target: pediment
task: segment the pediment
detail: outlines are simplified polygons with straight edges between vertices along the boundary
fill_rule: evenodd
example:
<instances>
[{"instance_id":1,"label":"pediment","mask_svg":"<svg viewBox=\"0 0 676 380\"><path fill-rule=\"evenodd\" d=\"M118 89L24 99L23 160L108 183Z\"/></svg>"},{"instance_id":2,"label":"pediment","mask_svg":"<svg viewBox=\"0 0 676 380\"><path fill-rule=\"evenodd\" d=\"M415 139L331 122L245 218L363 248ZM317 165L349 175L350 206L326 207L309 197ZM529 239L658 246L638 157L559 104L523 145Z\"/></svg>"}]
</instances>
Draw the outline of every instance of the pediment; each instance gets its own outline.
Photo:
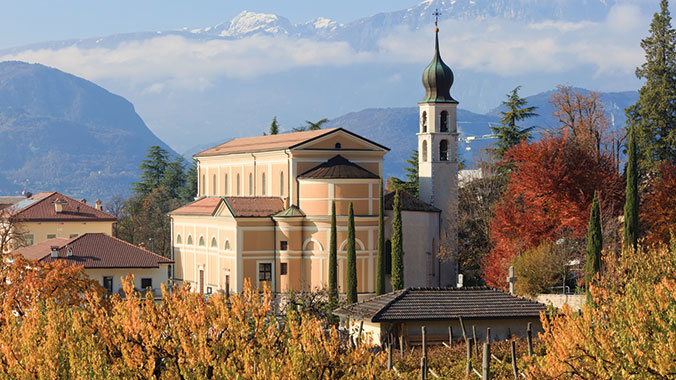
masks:
<instances>
[{"instance_id":1,"label":"pediment","mask_svg":"<svg viewBox=\"0 0 676 380\"><path fill-rule=\"evenodd\" d=\"M374 142L363 137L343 129L339 128L332 132L307 141L297 145L292 150L337 150L360 151L379 151L386 152L390 149Z\"/></svg>"}]
</instances>

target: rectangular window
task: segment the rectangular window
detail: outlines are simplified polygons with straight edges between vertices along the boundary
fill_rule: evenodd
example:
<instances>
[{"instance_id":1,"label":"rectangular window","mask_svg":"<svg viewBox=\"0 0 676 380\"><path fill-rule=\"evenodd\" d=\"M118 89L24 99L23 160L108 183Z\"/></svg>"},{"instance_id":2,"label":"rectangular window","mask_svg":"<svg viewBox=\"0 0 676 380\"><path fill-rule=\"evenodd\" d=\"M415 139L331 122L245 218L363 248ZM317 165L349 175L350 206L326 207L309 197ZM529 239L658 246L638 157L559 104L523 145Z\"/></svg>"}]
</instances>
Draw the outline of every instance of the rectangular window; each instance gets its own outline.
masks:
<instances>
[{"instance_id":1,"label":"rectangular window","mask_svg":"<svg viewBox=\"0 0 676 380\"><path fill-rule=\"evenodd\" d=\"M70 233L69 238L74 238L80 235L76 234L71 234Z\"/></svg>"},{"instance_id":2,"label":"rectangular window","mask_svg":"<svg viewBox=\"0 0 676 380\"><path fill-rule=\"evenodd\" d=\"M25 234L24 237L24 245L26 246L30 246L34 244L34 235L32 234Z\"/></svg>"},{"instance_id":3,"label":"rectangular window","mask_svg":"<svg viewBox=\"0 0 676 380\"><path fill-rule=\"evenodd\" d=\"M103 277L103 286L107 291L110 294L112 294L113 290L113 277L111 276L109 277Z\"/></svg>"},{"instance_id":4,"label":"rectangular window","mask_svg":"<svg viewBox=\"0 0 676 380\"><path fill-rule=\"evenodd\" d=\"M288 263L280 263L280 275L287 275L288 271Z\"/></svg>"},{"instance_id":5,"label":"rectangular window","mask_svg":"<svg viewBox=\"0 0 676 380\"><path fill-rule=\"evenodd\" d=\"M272 264L270 263L259 263L259 282L267 282L272 280Z\"/></svg>"},{"instance_id":6,"label":"rectangular window","mask_svg":"<svg viewBox=\"0 0 676 380\"><path fill-rule=\"evenodd\" d=\"M47 239L52 239L56 238L56 234L47 234Z\"/></svg>"},{"instance_id":7,"label":"rectangular window","mask_svg":"<svg viewBox=\"0 0 676 380\"><path fill-rule=\"evenodd\" d=\"M280 250L288 250L288 241L280 241Z\"/></svg>"},{"instance_id":8,"label":"rectangular window","mask_svg":"<svg viewBox=\"0 0 676 380\"><path fill-rule=\"evenodd\" d=\"M148 288L152 288L152 279L150 278L142 278L141 281L141 288L144 289Z\"/></svg>"}]
</instances>

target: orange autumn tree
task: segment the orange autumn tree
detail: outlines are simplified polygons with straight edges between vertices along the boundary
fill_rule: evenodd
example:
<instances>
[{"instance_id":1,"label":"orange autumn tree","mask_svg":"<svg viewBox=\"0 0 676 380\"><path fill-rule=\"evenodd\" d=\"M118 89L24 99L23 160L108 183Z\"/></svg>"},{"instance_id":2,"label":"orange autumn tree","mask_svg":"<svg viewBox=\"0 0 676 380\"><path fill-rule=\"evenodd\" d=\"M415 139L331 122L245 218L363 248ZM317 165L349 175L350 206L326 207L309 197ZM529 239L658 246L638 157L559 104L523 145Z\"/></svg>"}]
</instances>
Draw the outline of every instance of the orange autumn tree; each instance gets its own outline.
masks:
<instances>
[{"instance_id":1,"label":"orange autumn tree","mask_svg":"<svg viewBox=\"0 0 676 380\"><path fill-rule=\"evenodd\" d=\"M609 156L602 153L598 156L596 152L586 148L564 133L557 137L548 137L533 143L524 142L507 151L505 158L511 168L508 183L502 199L497 203L491 223L491 239L495 247L483 260L484 279L488 285L505 288L508 269L517 254L545 243L553 243L562 238L581 240L585 237L591 204L595 191L599 191L603 215L618 215L623 201L623 181L616 171Z\"/></svg>"},{"instance_id":2,"label":"orange autumn tree","mask_svg":"<svg viewBox=\"0 0 676 380\"><path fill-rule=\"evenodd\" d=\"M641 224L645 234L645 240L648 244L665 243L669 242L673 233L676 233L676 166L670 162L660 164L658 168L656 177L644 197L640 213Z\"/></svg>"}]
</instances>

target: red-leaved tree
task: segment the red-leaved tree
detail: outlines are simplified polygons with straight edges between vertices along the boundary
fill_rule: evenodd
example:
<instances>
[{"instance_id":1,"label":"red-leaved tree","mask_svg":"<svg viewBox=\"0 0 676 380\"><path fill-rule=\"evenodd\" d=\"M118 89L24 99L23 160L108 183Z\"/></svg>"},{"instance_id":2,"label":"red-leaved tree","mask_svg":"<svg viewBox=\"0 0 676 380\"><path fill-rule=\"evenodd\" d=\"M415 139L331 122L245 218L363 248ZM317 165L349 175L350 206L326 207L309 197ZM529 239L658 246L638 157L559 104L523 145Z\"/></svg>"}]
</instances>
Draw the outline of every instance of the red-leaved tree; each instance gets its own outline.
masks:
<instances>
[{"instance_id":1,"label":"red-leaved tree","mask_svg":"<svg viewBox=\"0 0 676 380\"><path fill-rule=\"evenodd\" d=\"M599 191L604 219L611 220L620 213L623 200L623 181L615 169L609 156L603 153L599 154L582 146L567 134L555 137L548 137L533 143L524 142L512 148L504 155L511 168L508 183L502 199L497 203L491 223L491 238L495 247L483 260L484 279L488 285L505 288L508 269L517 254L546 242L554 243L562 238L584 240L594 191Z\"/></svg>"},{"instance_id":2,"label":"red-leaved tree","mask_svg":"<svg viewBox=\"0 0 676 380\"><path fill-rule=\"evenodd\" d=\"M666 243L670 241L672 232L676 234L676 166L671 162L662 164L658 167L657 176L645 196L641 209L641 224L645 233L646 242L650 244L659 243Z\"/></svg>"}]
</instances>

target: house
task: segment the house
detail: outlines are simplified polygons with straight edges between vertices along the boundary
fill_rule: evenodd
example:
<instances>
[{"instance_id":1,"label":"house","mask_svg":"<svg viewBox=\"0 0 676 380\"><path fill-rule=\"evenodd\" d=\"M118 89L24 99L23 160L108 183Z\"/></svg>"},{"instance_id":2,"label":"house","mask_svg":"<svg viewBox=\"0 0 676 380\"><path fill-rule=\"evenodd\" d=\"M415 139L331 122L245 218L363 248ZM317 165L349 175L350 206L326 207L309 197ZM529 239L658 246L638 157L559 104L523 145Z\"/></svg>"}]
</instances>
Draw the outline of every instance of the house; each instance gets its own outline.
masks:
<instances>
[{"instance_id":1,"label":"house","mask_svg":"<svg viewBox=\"0 0 676 380\"><path fill-rule=\"evenodd\" d=\"M18 201L7 208L12 211L12 216L18 222L24 237L23 245L28 246L55 238L72 238L85 233L104 233L112 236L113 225L118 221L116 217L103 211L101 205L101 201L96 201L95 207L88 205L85 200L78 201L74 199L57 192L42 192Z\"/></svg>"},{"instance_id":2,"label":"house","mask_svg":"<svg viewBox=\"0 0 676 380\"><path fill-rule=\"evenodd\" d=\"M72 238L55 237L30 246L17 249L13 252L20 255L27 259L42 262L48 262L59 260L75 265L80 265L84 267L84 273L98 282L111 293L119 292L122 287L121 279L126 277L128 273L134 275L135 288L142 290L151 289L159 296L161 284L169 284L172 260L103 233L86 233Z\"/></svg>"},{"instance_id":3,"label":"house","mask_svg":"<svg viewBox=\"0 0 676 380\"><path fill-rule=\"evenodd\" d=\"M189 283L194 291L202 293L241 291L246 280L255 286L268 285L274 293L327 287L331 205L335 201L337 218L338 282L339 292L345 291L348 204L353 203L355 218L357 269L357 290L360 298L370 297L375 293L379 198L379 180L384 177L384 157L389 149L373 141L341 128L337 128L234 139L197 154L198 200L171 212L172 256L176 263L174 279ZM419 104L420 119L419 132L410 139L417 139L420 153L419 172L420 198L404 195L404 214L405 286L448 286L456 284L457 220L457 133L456 110L458 103L450 94L454 73L440 58L437 36L434 58L422 74L426 95ZM386 238L390 240L392 211L388 211Z\"/></svg>"},{"instance_id":4,"label":"house","mask_svg":"<svg viewBox=\"0 0 676 380\"><path fill-rule=\"evenodd\" d=\"M350 333L353 338L358 336L361 328L361 340L369 336L376 345L384 342L391 333L395 337L403 336L408 345L420 344L422 326L426 327L427 341L433 343L447 341L450 326L456 339L463 336L460 321L461 316L466 333L471 337L475 328L477 340L482 341L486 338L487 327L491 329L491 339L506 339L512 336L525 337L528 323L532 323L533 333L542 332L540 313L546 310L545 305L526 298L519 297L502 290L488 287L453 288L408 288L378 296L335 310L334 314L343 318L349 318Z\"/></svg>"}]
</instances>

